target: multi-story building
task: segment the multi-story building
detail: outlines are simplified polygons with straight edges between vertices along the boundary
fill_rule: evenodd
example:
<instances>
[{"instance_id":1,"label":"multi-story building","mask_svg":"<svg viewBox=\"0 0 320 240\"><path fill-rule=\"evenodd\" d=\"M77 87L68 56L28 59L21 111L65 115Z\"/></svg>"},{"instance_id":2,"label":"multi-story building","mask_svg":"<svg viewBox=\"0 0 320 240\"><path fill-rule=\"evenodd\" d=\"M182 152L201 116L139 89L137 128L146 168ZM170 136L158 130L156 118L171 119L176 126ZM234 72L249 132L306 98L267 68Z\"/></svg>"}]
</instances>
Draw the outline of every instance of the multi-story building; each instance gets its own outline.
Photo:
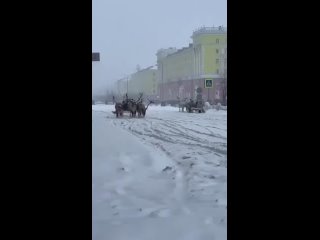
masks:
<instances>
[{"instance_id":1,"label":"multi-story building","mask_svg":"<svg viewBox=\"0 0 320 240\"><path fill-rule=\"evenodd\" d=\"M157 74L157 70L154 66L150 66L150 67L143 69L139 70L136 72L130 75L130 79L128 85L128 94L134 96L138 95L143 92L143 96L154 99L157 97L158 91Z\"/></svg>"},{"instance_id":2,"label":"multi-story building","mask_svg":"<svg viewBox=\"0 0 320 240\"><path fill-rule=\"evenodd\" d=\"M194 42L188 46L179 50L174 48L166 49L160 49L157 53L158 74L159 90L161 101L173 101L177 99L177 97L184 98L195 98L197 88L203 88L202 94L204 99L212 102L217 101L223 102L222 99L222 82L224 82L224 77L221 71L221 53L226 49L227 39L227 29L221 26L222 27L204 27L196 30L191 37ZM213 79L213 88L204 89L204 85L205 79Z\"/></svg>"},{"instance_id":3,"label":"multi-story building","mask_svg":"<svg viewBox=\"0 0 320 240\"><path fill-rule=\"evenodd\" d=\"M219 89L222 89L221 98L222 96L222 103L225 105L227 105L227 44L225 44L225 46L221 49L220 62L220 74L223 78L223 81L219 84L221 85Z\"/></svg>"},{"instance_id":4,"label":"multi-story building","mask_svg":"<svg viewBox=\"0 0 320 240\"><path fill-rule=\"evenodd\" d=\"M143 96L149 98L156 100L158 95L157 69L154 65L144 69L138 70L138 68L136 72L116 81L115 86L115 91L117 94L118 98L121 98L127 94L131 98L135 98L141 94L139 93L143 93Z\"/></svg>"}]
</instances>

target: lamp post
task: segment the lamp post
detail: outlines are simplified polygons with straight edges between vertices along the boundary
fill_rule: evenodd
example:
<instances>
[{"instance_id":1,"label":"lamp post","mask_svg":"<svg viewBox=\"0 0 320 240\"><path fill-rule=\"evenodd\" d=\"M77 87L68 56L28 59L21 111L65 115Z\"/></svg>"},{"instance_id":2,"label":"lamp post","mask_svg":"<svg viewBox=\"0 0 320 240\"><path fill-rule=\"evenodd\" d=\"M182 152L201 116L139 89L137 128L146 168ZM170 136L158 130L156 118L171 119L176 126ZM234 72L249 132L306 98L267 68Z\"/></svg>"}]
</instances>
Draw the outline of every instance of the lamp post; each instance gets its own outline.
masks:
<instances>
[{"instance_id":1,"label":"lamp post","mask_svg":"<svg viewBox=\"0 0 320 240\"><path fill-rule=\"evenodd\" d=\"M161 100L164 101L164 86L163 71L163 62L161 62L161 76L162 88L161 86L162 91L160 92L162 92L161 96Z\"/></svg>"}]
</instances>

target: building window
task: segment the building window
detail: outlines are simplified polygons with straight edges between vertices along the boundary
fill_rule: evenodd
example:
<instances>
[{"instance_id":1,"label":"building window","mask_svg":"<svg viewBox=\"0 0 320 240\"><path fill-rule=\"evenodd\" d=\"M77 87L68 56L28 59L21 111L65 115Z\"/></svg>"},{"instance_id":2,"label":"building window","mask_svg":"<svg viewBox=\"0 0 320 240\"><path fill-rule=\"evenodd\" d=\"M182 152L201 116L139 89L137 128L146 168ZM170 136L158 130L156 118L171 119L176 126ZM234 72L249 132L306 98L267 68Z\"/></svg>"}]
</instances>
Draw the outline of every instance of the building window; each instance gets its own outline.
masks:
<instances>
[{"instance_id":1,"label":"building window","mask_svg":"<svg viewBox=\"0 0 320 240\"><path fill-rule=\"evenodd\" d=\"M219 74L219 69L217 69L217 74Z\"/></svg>"},{"instance_id":2,"label":"building window","mask_svg":"<svg viewBox=\"0 0 320 240\"><path fill-rule=\"evenodd\" d=\"M219 64L219 59L216 59L216 64Z\"/></svg>"},{"instance_id":3,"label":"building window","mask_svg":"<svg viewBox=\"0 0 320 240\"><path fill-rule=\"evenodd\" d=\"M219 39L216 39L216 44L219 44Z\"/></svg>"},{"instance_id":4,"label":"building window","mask_svg":"<svg viewBox=\"0 0 320 240\"><path fill-rule=\"evenodd\" d=\"M216 49L216 53L219 54L219 49Z\"/></svg>"}]
</instances>

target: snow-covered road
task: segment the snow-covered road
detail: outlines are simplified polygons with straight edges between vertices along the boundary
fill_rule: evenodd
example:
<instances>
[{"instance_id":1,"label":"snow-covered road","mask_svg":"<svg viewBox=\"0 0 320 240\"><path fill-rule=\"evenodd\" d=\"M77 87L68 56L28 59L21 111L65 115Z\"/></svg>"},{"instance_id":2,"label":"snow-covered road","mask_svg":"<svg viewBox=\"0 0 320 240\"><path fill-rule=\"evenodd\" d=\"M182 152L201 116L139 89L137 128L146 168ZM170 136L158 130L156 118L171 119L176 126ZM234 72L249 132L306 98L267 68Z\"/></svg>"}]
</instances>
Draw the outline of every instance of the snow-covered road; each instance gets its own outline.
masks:
<instances>
[{"instance_id":1,"label":"snow-covered road","mask_svg":"<svg viewBox=\"0 0 320 240\"><path fill-rule=\"evenodd\" d=\"M177 108L171 107L149 106L146 117L139 119L125 117L117 119L111 112L115 107L110 105L93 105L93 235L93 239L226 239L227 159L226 153L227 147L227 111L208 110L205 114L179 112Z\"/></svg>"}]
</instances>

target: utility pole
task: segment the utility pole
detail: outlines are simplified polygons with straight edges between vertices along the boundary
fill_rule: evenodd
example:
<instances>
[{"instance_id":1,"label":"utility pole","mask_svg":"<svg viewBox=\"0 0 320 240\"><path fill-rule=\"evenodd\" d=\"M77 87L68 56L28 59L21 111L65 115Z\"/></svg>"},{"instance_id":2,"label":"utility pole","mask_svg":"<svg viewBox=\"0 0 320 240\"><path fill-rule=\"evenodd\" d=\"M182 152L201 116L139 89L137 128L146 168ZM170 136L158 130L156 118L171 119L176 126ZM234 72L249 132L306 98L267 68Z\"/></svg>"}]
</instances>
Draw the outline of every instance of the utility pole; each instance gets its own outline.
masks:
<instances>
[{"instance_id":1,"label":"utility pole","mask_svg":"<svg viewBox=\"0 0 320 240\"><path fill-rule=\"evenodd\" d=\"M164 85L163 70L163 62L161 62L161 75L162 89L162 101L164 101Z\"/></svg>"}]
</instances>

